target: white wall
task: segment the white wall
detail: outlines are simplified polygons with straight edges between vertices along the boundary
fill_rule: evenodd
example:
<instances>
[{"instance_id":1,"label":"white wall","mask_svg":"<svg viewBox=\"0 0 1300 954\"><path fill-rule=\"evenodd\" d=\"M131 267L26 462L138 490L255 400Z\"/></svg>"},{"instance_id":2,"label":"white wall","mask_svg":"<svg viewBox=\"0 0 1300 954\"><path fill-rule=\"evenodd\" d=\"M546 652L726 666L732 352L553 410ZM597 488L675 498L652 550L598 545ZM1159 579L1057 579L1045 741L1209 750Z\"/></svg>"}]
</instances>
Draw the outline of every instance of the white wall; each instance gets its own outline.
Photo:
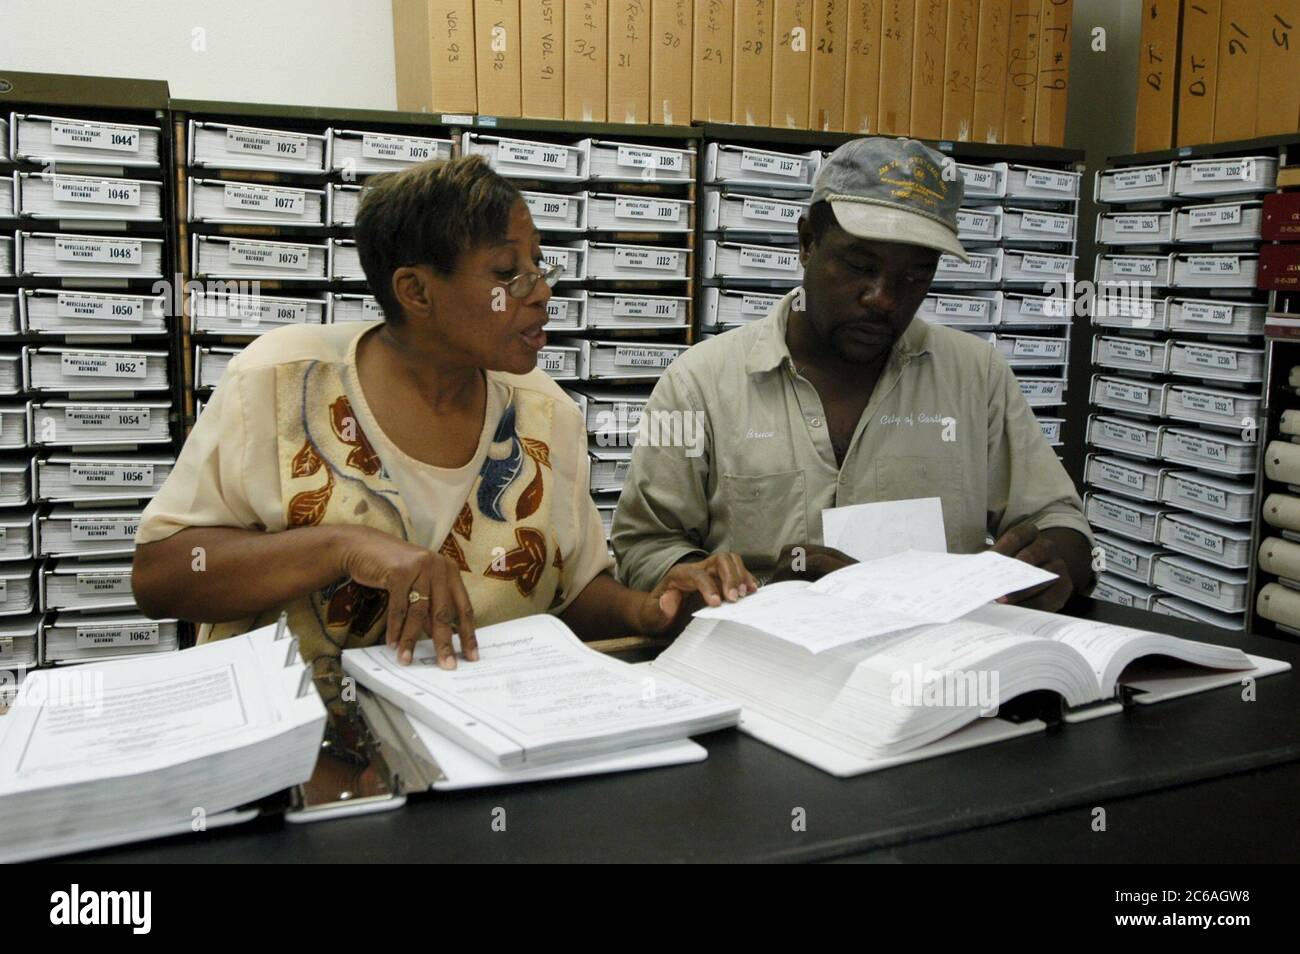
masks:
<instances>
[{"instance_id":1,"label":"white wall","mask_svg":"<svg viewBox=\"0 0 1300 954\"><path fill-rule=\"evenodd\" d=\"M0 67L11 70L168 80L172 97L285 104L390 109L396 106L390 0L0 0Z\"/></svg>"}]
</instances>

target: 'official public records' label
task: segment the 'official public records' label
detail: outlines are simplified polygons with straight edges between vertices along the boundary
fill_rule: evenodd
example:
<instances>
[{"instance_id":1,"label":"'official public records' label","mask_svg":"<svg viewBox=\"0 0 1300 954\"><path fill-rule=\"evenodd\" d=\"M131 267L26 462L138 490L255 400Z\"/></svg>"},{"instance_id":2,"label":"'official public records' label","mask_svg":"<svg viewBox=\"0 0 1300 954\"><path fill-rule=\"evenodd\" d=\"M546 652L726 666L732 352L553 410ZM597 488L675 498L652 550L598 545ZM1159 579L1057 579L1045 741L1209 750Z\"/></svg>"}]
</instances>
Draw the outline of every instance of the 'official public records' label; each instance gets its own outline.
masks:
<instances>
[{"instance_id":1,"label":"'official public records' label","mask_svg":"<svg viewBox=\"0 0 1300 954\"><path fill-rule=\"evenodd\" d=\"M1068 235L1072 228L1073 220L1067 216L1033 212L1024 212L1021 218L1021 228L1028 231L1044 232L1059 235Z\"/></svg>"},{"instance_id":2,"label":"'official public records' label","mask_svg":"<svg viewBox=\"0 0 1300 954\"><path fill-rule=\"evenodd\" d=\"M1241 259L1236 256L1187 256L1187 262L1189 273L1196 275L1236 275L1241 273Z\"/></svg>"},{"instance_id":3,"label":"'official public records' label","mask_svg":"<svg viewBox=\"0 0 1300 954\"><path fill-rule=\"evenodd\" d=\"M552 219L567 219L570 206L570 198L563 196L546 194L548 195L525 195L525 201L533 218Z\"/></svg>"},{"instance_id":4,"label":"'official public records' label","mask_svg":"<svg viewBox=\"0 0 1300 954\"><path fill-rule=\"evenodd\" d=\"M140 153L140 130L134 127L110 124L56 120L51 122L51 143L56 146L113 150L123 152Z\"/></svg>"},{"instance_id":5,"label":"'official public records' label","mask_svg":"<svg viewBox=\"0 0 1300 954\"><path fill-rule=\"evenodd\" d=\"M137 182L122 180L96 180L55 176L53 182L53 198L58 202L104 204L138 207L141 205L141 185Z\"/></svg>"},{"instance_id":6,"label":"'official public records' label","mask_svg":"<svg viewBox=\"0 0 1300 954\"><path fill-rule=\"evenodd\" d=\"M742 218L757 221L793 224L797 222L804 209L803 204L782 202L774 200L751 198L745 198L742 202Z\"/></svg>"},{"instance_id":7,"label":"'official public records' label","mask_svg":"<svg viewBox=\"0 0 1300 954\"><path fill-rule=\"evenodd\" d=\"M126 541L133 540L139 527L140 519L139 515L124 515L122 516L76 517L71 519L71 539L76 542L111 541Z\"/></svg>"},{"instance_id":8,"label":"'official public records' label","mask_svg":"<svg viewBox=\"0 0 1300 954\"><path fill-rule=\"evenodd\" d=\"M741 299L740 312L742 316L755 317L762 317L769 313L772 308L780 299L776 297L745 295Z\"/></svg>"},{"instance_id":9,"label":"'official public records' label","mask_svg":"<svg viewBox=\"0 0 1300 954\"><path fill-rule=\"evenodd\" d=\"M97 355L65 352L60 355L61 372L66 376L144 379L147 374L147 358L142 355Z\"/></svg>"},{"instance_id":10,"label":"'official public records' label","mask_svg":"<svg viewBox=\"0 0 1300 954\"><path fill-rule=\"evenodd\" d=\"M307 316L307 303L231 296L225 300L225 310L227 317L238 319L242 324L255 325L265 322L286 323L305 323Z\"/></svg>"},{"instance_id":11,"label":"'official public records' label","mask_svg":"<svg viewBox=\"0 0 1300 954\"><path fill-rule=\"evenodd\" d=\"M142 623L125 626L117 625L80 626L76 628L76 641L78 648L97 648L108 647L157 645L159 641L159 628L157 623Z\"/></svg>"},{"instance_id":12,"label":"'official public records' label","mask_svg":"<svg viewBox=\"0 0 1300 954\"><path fill-rule=\"evenodd\" d=\"M937 315L956 318L971 318L980 319L986 316L991 305L990 301L976 299L945 298L941 297L935 300L935 311Z\"/></svg>"},{"instance_id":13,"label":"'official public records' label","mask_svg":"<svg viewBox=\"0 0 1300 954\"><path fill-rule=\"evenodd\" d=\"M615 201L615 217L660 222L675 223L680 220L682 207L679 203L631 196L618 196Z\"/></svg>"},{"instance_id":14,"label":"'official public records' label","mask_svg":"<svg viewBox=\"0 0 1300 954\"><path fill-rule=\"evenodd\" d=\"M1173 495L1184 500L1202 504L1221 510L1226 510L1227 502L1227 492L1201 484L1190 483L1184 480L1176 480L1173 485L1174 489Z\"/></svg>"},{"instance_id":15,"label":"'official public records' label","mask_svg":"<svg viewBox=\"0 0 1300 954\"><path fill-rule=\"evenodd\" d=\"M1178 583L1196 591L1209 595L1218 596L1220 591L1220 585L1219 581L1204 576L1175 566L1170 565L1169 570L1171 577Z\"/></svg>"},{"instance_id":16,"label":"'official public records' label","mask_svg":"<svg viewBox=\"0 0 1300 954\"><path fill-rule=\"evenodd\" d=\"M801 178L804 170L804 160L798 157L747 150L742 150L740 168L745 171L791 178Z\"/></svg>"},{"instance_id":17,"label":"'official public records' label","mask_svg":"<svg viewBox=\"0 0 1300 954\"><path fill-rule=\"evenodd\" d=\"M740 263L743 267L790 272L797 272L800 266L798 253L794 251L784 251L772 249L746 248L741 248L739 252Z\"/></svg>"},{"instance_id":18,"label":"'official public records' label","mask_svg":"<svg viewBox=\"0 0 1300 954\"><path fill-rule=\"evenodd\" d=\"M504 140L497 143L497 157L501 162L539 166L560 169L566 169L569 149L555 145L519 142Z\"/></svg>"},{"instance_id":19,"label":"'official public records' label","mask_svg":"<svg viewBox=\"0 0 1300 954\"><path fill-rule=\"evenodd\" d=\"M1073 191L1074 187L1075 177L1071 175L1043 170L1029 169L1025 174L1027 185L1035 188L1068 193Z\"/></svg>"},{"instance_id":20,"label":"'official public records' label","mask_svg":"<svg viewBox=\"0 0 1300 954\"><path fill-rule=\"evenodd\" d=\"M1173 537L1179 542L1220 555L1224 552L1225 538L1190 525L1181 523L1173 523Z\"/></svg>"},{"instance_id":21,"label":"'official public records' label","mask_svg":"<svg viewBox=\"0 0 1300 954\"><path fill-rule=\"evenodd\" d=\"M151 486L154 478L154 469L152 463L128 463L74 462L69 465L70 477L70 484L74 486Z\"/></svg>"},{"instance_id":22,"label":"'official public records' label","mask_svg":"<svg viewBox=\"0 0 1300 954\"><path fill-rule=\"evenodd\" d=\"M1098 461L1098 466L1103 478L1115 484L1139 490L1144 486L1145 476L1142 472L1104 461Z\"/></svg>"},{"instance_id":23,"label":"'official public records' label","mask_svg":"<svg viewBox=\"0 0 1300 954\"><path fill-rule=\"evenodd\" d=\"M1182 391L1181 396L1181 404L1186 409L1213 414L1230 416L1234 414L1235 403L1233 398L1227 396L1187 391Z\"/></svg>"},{"instance_id":24,"label":"'official public records' label","mask_svg":"<svg viewBox=\"0 0 1300 954\"><path fill-rule=\"evenodd\" d=\"M69 262L109 263L123 265L141 265L143 258L143 242L124 239L96 238L85 238L57 235L54 240L56 261Z\"/></svg>"},{"instance_id":25,"label":"'official public records' label","mask_svg":"<svg viewBox=\"0 0 1300 954\"><path fill-rule=\"evenodd\" d=\"M56 304L56 313L59 318L73 320L102 320L140 322L144 320L144 298L121 298L81 293L58 292Z\"/></svg>"},{"instance_id":26,"label":"'official public records' label","mask_svg":"<svg viewBox=\"0 0 1300 954\"><path fill-rule=\"evenodd\" d=\"M615 358L614 362L616 366L644 368L667 368L677 356L677 352L663 349L620 345L616 347Z\"/></svg>"},{"instance_id":27,"label":"'official public records' label","mask_svg":"<svg viewBox=\"0 0 1300 954\"><path fill-rule=\"evenodd\" d=\"M308 151L308 139L304 137L270 131L245 128L231 127L226 129L225 150L231 153L291 159L306 159Z\"/></svg>"},{"instance_id":28,"label":"'official public records' label","mask_svg":"<svg viewBox=\"0 0 1300 954\"><path fill-rule=\"evenodd\" d=\"M971 254L969 262L965 262L953 255L944 254L940 256L938 271L976 275L987 275L992 267L992 258Z\"/></svg>"},{"instance_id":29,"label":"'official public records' label","mask_svg":"<svg viewBox=\"0 0 1300 954\"><path fill-rule=\"evenodd\" d=\"M661 171L682 171L684 167L684 155L679 152L665 151L633 146L620 145L617 150L616 164L623 167L660 170Z\"/></svg>"},{"instance_id":30,"label":"'official public records' label","mask_svg":"<svg viewBox=\"0 0 1300 954\"><path fill-rule=\"evenodd\" d=\"M97 572L77 572L75 581L76 591L79 596L89 596L128 595L132 593L130 571L99 571Z\"/></svg>"},{"instance_id":31,"label":"'official public records' label","mask_svg":"<svg viewBox=\"0 0 1300 954\"><path fill-rule=\"evenodd\" d=\"M1145 387L1118 382L1105 382L1104 391L1106 399L1145 406L1150 405L1151 391Z\"/></svg>"},{"instance_id":32,"label":"'official public records' label","mask_svg":"<svg viewBox=\"0 0 1300 954\"><path fill-rule=\"evenodd\" d=\"M1188 214L1191 226L1195 228L1240 224L1242 220L1242 205L1215 205L1189 209Z\"/></svg>"},{"instance_id":33,"label":"'official public records' label","mask_svg":"<svg viewBox=\"0 0 1300 954\"><path fill-rule=\"evenodd\" d=\"M966 210L958 210L956 218L959 233L973 233L977 235L991 235L995 230L995 215L974 212Z\"/></svg>"},{"instance_id":34,"label":"'official public records' label","mask_svg":"<svg viewBox=\"0 0 1300 954\"><path fill-rule=\"evenodd\" d=\"M565 352L541 351L538 355L538 367L546 372L560 372L564 371L565 361Z\"/></svg>"},{"instance_id":35,"label":"'official public records' label","mask_svg":"<svg viewBox=\"0 0 1300 954\"><path fill-rule=\"evenodd\" d=\"M1183 350L1188 363L1200 366L1223 370L1237 370L1237 356L1235 352L1209 348L1186 346Z\"/></svg>"},{"instance_id":36,"label":"'official public records' label","mask_svg":"<svg viewBox=\"0 0 1300 954\"><path fill-rule=\"evenodd\" d=\"M362 138L362 156L366 158L413 163L428 161L437 157L438 145L434 140L366 133Z\"/></svg>"},{"instance_id":37,"label":"'official public records' label","mask_svg":"<svg viewBox=\"0 0 1300 954\"><path fill-rule=\"evenodd\" d=\"M300 216L304 214L306 193L300 190L275 189L256 186L225 184L223 195L223 204L225 208L249 211L267 212L279 215L293 215Z\"/></svg>"},{"instance_id":38,"label":"'official public records' label","mask_svg":"<svg viewBox=\"0 0 1300 954\"><path fill-rule=\"evenodd\" d=\"M614 259L616 268L649 269L675 271L679 266L679 252L671 250L660 250L651 248L619 247L614 250Z\"/></svg>"},{"instance_id":39,"label":"'official public records' label","mask_svg":"<svg viewBox=\"0 0 1300 954\"><path fill-rule=\"evenodd\" d=\"M1231 324L1233 319L1233 305L1194 301L1182 301L1181 306L1181 314L1184 319L1188 320L1221 324Z\"/></svg>"},{"instance_id":40,"label":"'official public records' label","mask_svg":"<svg viewBox=\"0 0 1300 954\"><path fill-rule=\"evenodd\" d=\"M644 298L617 296L614 301L613 312L616 317L647 317L668 319L677 317L680 303L676 300L668 299Z\"/></svg>"},{"instance_id":41,"label":"'official public records' label","mask_svg":"<svg viewBox=\"0 0 1300 954\"><path fill-rule=\"evenodd\" d=\"M310 263L310 250L304 246L284 246L246 243L233 241L229 245L229 261L233 264L247 266L275 268L300 271L308 270Z\"/></svg>"},{"instance_id":42,"label":"'official public records' label","mask_svg":"<svg viewBox=\"0 0 1300 954\"><path fill-rule=\"evenodd\" d=\"M1153 276L1157 274L1161 259L1151 258L1114 258L1110 260L1112 271L1118 275L1128 275Z\"/></svg>"},{"instance_id":43,"label":"'official public records' label","mask_svg":"<svg viewBox=\"0 0 1300 954\"><path fill-rule=\"evenodd\" d=\"M1159 215L1115 215L1112 220L1115 232L1119 234L1136 234L1157 233L1161 232Z\"/></svg>"},{"instance_id":44,"label":"'official public records' label","mask_svg":"<svg viewBox=\"0 0 1300 954\"><path fill-rule=\"evenodd\" d=\"M987 192L996 190L996 170L973 167L962 167L961 172L964 182L965 189L969 192L974 191Z\"/></svg>"},{"instance_id":45,"label":"'official public records' label","mask_svg":"<svg viewBox=\"0 0 1300 954\"><path fill-rule=\"evenodd\" d=\"M1164 180L1164 169L1160 167L1149 168L1123 171L1115 173L1111 178L1114 188L1118 190L1130 190L1144 188L1158 187L1162 185Z\"/></svg>"},{"instance_id":46,"label":"'official public records' label","mask_svg":"<svg viewBox=\"0 0 1300 954\"><path fill-rule=\"evenodd\" d=\"M85 429L117 429L140 430L147 429L150 424L150 407L125 407L121 408L90 406L65 408L65 418L70 425Z\"/></svg>"}]
</instances>

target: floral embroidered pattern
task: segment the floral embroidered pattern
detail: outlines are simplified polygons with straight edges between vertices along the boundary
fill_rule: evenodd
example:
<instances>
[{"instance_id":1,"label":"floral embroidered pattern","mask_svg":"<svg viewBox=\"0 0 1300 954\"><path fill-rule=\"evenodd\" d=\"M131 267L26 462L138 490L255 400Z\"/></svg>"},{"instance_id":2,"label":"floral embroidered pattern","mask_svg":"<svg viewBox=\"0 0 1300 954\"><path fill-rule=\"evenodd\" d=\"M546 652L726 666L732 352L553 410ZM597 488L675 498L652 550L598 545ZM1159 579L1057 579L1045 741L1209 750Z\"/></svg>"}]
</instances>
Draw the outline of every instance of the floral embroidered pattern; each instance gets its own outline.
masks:
<instances>
[{"instance_id":1,"label":"floral embroidered pattern","mask_svg":"<svg viewBox=\"0 0 1300 954\"><path fill-rule=\"evenodd\" d=\"M367 475L374 475L380 471L381 463L372 446L362 430L346 396L340 395L330 406L331 424L338 439L353 448L347 458L347 464Z\"/></svg>"},{"instance_id":2,"label":"floral embroidered pattern","mask_svg":"<svg viewBox=\"0 0 1300 954\"><path fill-rule=\"evenodd\" d=\"M540 506L544 496L544 485L540 466L536 466L535 474L533 478L520 496L516 504L516 520L523 520L536 512Z\"/></svg>"},{"instance_id":3,"label":"floral embroidered pattern","mask_svg":"<svg viewBox=\"0 0 1300 954\"><path fill-rule=\"evenodd\" d=\"M323 463L309 439L304 442L303 446L293 458L291 464L291 475L295 478L313 475L319 470Z\"/></svg>"},{"instance_id":4,"label":"floral embroidered pattern","mask_svg":"<svg viewBox=\"0 0 1300 954\"><path fill-rule=\"evenodd\" d=\"M462 572L469 572L470 568L463 552L461 548L455 539L453 534L448 534L438 552L443 555L454 561Z\"/></svg>"},{"instance_id":5,"label":"floral embroidered pattern","mask_svg":"<svg viewBox=\"0 0 1300 954\"><path fill-rule=\"evenodd\" d=\"M484 576L514 583L521 594L526 597L530 596L540 581L546 567L547 549L546 539L542 533L534 528L522 527L515 529L515 536L518 547L507 552L484 571Z\"/></svg>"},{"instance_id":6,"label":"floral embroidered pattern","mask_svg":"<svg viewBox=\"0 0 1300 954\"><path fill-rule=\"evenodd\" d=\"M473 524L473 515L467 502L462 505L462 507L453 526L453 532L459 535L468 541L472 538Z\"/></svg>"},{"instance_id":7,"label":"floral embroidered pattern","mask_svg":"<svg viewBox=\"0 0 1300 954\"><path fill-rule=\"evenodd\" d=\"M512 404L507 406L498 424L480 472L480 479L477 495L477 504L479 512L489 519L504 523L508 521L501 509L505 492L522 471L523 455L521 444L516 432L516 407Z\"/></svg>"},{"instance_id":8,"label":"floral embroidered pattern","mask_svg":"<svg viewBox=\"0 0 1300 954\"><path fill-rule=\"evenodd\" d=\"M520 438L525 453L540 465L550 468L549 447L545 442L525 436Z\"/></svg>"},{"instance_id":9,"label":"floral embroidered pattern","mask_svg":"<svg viewBox=\"0 0 1300 954\"><path fill-rule=\"evenodd\" d=\"M290 528L320 525L324 516L334 487L333 473L326 469L327 481L321 488L300 492L294 495L289 502L287 523Z\"/></svg>"}]
</instances>

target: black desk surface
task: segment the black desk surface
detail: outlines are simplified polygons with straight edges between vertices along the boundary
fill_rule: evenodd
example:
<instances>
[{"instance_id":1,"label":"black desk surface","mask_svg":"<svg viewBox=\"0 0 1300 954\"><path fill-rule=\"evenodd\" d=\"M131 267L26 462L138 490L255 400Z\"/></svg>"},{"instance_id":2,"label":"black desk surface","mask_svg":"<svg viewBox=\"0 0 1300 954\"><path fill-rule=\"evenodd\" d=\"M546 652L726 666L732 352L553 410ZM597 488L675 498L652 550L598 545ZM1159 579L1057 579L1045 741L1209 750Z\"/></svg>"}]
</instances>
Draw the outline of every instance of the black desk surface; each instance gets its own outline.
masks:
<instances>
[{"instance_id":1,"label":"black desk surface","mask_svg":"<svg viewBox=\"0 0 1300 954\"><path fill-rule=\"evenodd\" d=\"M1115 606L1087 603L1077 615L1238 646L1253 654L1289 660L1297 669L1258 681L1256 702L1243 702L1240 687L1229 687L851 779L837 779L732 729L698 739L710 752L705 762L657 770L415 797L397 811L300 826L265 817L250 824L76 856L76 860L136 862L362 862L964 860L1159 860L1167 854L1194 855L1208 825L1215 830L1215 844L1255 846L1274 860L1300 858L1295 811L1300 804L1300 749L1300 646L1275 639L1245 636ZM1107 833L1093 833L1089 824L1093 807L1107 808ZM1264 817L1284 826L1265 847L1258 845ZM505 831L493 830L497 809L505 809ZM796 809L803 809L805 831L792 830ZM1244 811L1252 805L1270 805L1269 813Z\"/></svg>"}]
</instances>

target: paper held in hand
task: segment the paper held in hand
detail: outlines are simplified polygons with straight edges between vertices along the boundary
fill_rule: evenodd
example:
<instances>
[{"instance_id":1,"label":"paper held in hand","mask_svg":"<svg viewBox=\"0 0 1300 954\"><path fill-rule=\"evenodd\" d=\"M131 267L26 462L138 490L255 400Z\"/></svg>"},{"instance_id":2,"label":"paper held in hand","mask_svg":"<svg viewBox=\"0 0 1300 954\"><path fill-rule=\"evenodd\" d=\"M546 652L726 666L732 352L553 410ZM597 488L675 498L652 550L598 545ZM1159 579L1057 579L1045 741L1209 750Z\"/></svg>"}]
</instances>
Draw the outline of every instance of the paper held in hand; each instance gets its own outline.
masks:
<instances>
[{"instance_id":1,"label":"paper held in hand","mask_svg":"<svg viewBox=\"0 0 1300 954\"><path fill-rule=\"evenodd\" d=\"M862 640L921 625L948 623L997 598L1054 580L1058 575L988 550L974 555L908 551L845 567L813 583L794 581L770 584L743 600L697 611L696 617L725 620L744 625L818 653Z\"/></svg>"}]
</instances>

